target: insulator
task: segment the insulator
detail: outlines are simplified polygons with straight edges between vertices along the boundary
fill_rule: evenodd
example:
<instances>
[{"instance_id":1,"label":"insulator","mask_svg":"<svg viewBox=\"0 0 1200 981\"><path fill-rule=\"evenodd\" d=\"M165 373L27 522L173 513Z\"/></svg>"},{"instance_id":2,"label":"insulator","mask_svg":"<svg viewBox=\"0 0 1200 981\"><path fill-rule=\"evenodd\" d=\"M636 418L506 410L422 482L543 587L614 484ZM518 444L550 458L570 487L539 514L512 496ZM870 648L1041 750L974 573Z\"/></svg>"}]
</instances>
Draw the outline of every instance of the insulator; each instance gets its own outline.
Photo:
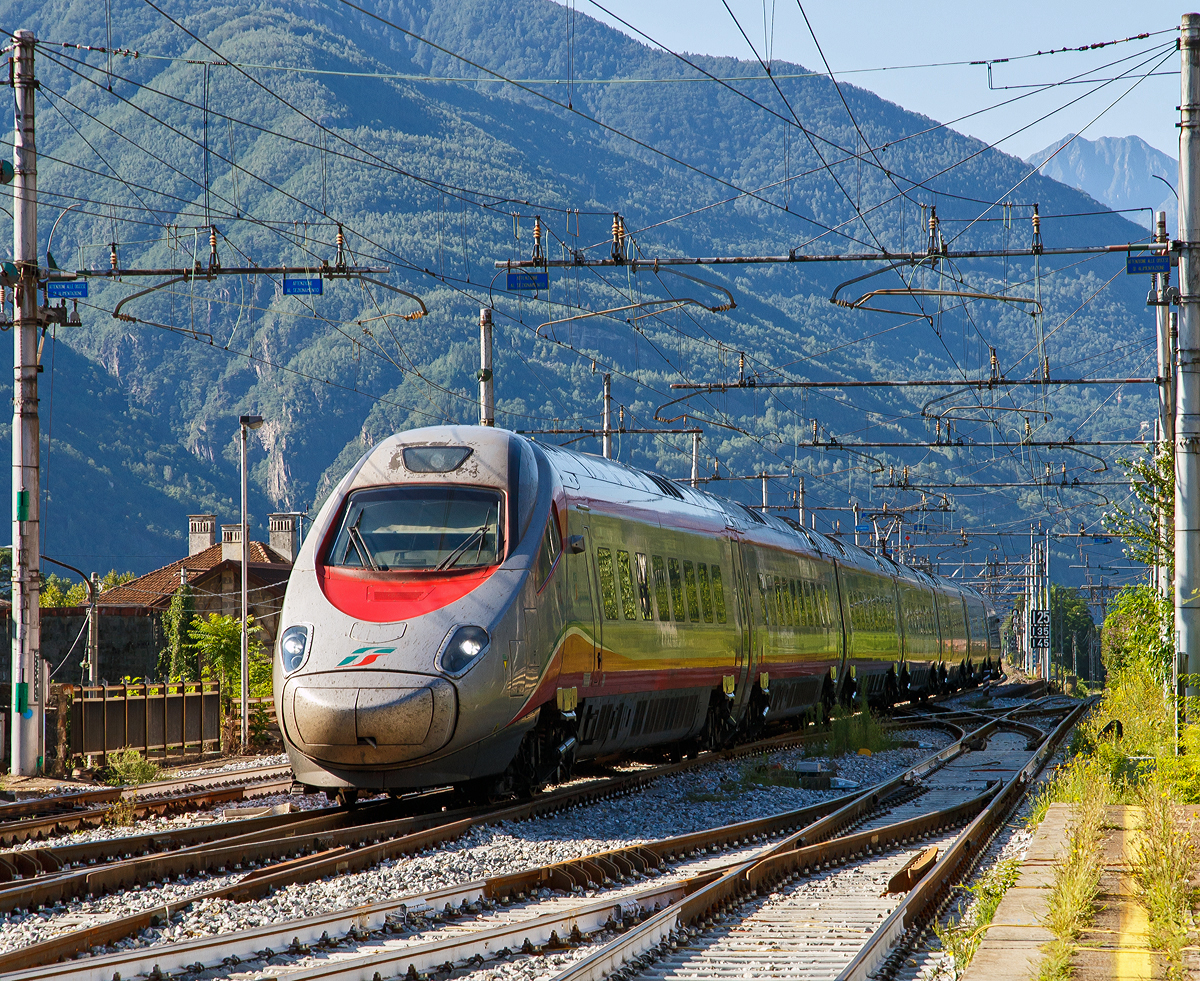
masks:
<instances>
[{"instance_id":1,"label":"insulator","mask_svg":"<svg viewBox=\"0 0 1200 981\"><path fill-rule=\"evenodd\" d=\"M622 260L623 256L622 240L623 238L623 224L620 215L614 212L612 224L612 258L618 261Z\"/></svg>"},{"instance_id":2,"label":"insulator","mask_svg":"<svg viewBox=\"0 0 1200 981\"><path fill-rule=\"evenodd\" d=\"M815 418L812 422L812 439L814 443L818 442L819 436L818 422Z\"/></svg>"},{"instance_id":3,"label":"insulator","mask_svg":"<svg viewBox=\"0 0 1200 981\"><path fill-rule=\"evenodd\" d=\"M1043 380L1048 381L1050 377L1050 373L1049 362L1048 356L1043 358Z\"/></svg>"},{"instance_id":4,"label":"insulator","mask_svg":"<svg viewBox=\"0 0 1200 981\"><path fill-rule=\"evenodd\" d=\"M906 486L909 482L909 469L906 464L903 468L903 482Z\"/></svg>"},{"instance_id":5,"label":"insulator","mask_svg":"<svg viewBox=\"0 0 1200 981\"><path fill-rule=\"evenodd\" d=\"M619 408L619 431L623 433L625 430L625 409L622 404Z\"/></svg>"},{"instance_id":6,"label":"insulator","mask_svg":"<svg viewBox=\"0 0 1200 981\"><path fill-rule=\"evenodd\" d=\"M540 220L540 216L535 216L534 235L534 246L533 259L539 259L542 257L542 228Z\"/></svg>"},{"instance_id":7,"label":"insulator","mask_svg":"<svg viewBox=\"0 0 1200 981\"><path fill-rule=\"evenodd\" d=\"M745 376L745 356L744 352L739 352L739 372L740 380L744 382Z\"/></svg>"},{"instance_id":8,"label":"insulator","mask_svg":"<svg viewBox=\"0 0 1200 981\"><path fill-rule=\"evenodd\" d=\"M998 376L998 359L995 347L990 348L990 364L993 377Z\"/></svg>"},{"instance_id":9,"label":"insulator","mask_svg":"<svg viewBox=\"0 0 1200 981\"><path fill-rule=\"evenodd\" d=\"M1031 251L1039 255L1042 251L1042 242L1040 230L1040 217L1038 211L1038 206L1035 202L1032 218L1032 236Z\"/></svg>"},{"instance_id":10,"label":"insulator","mask_svg":"<svg viewBox=\"0 0 1200 981\"><path fill-rule=\"evenodd\" d=\"M116 270L118 266L117 247L115 241L110 243L110 261L112 270Z\"/></svg>"},{"instance_id":11,"label":"insulator","mask_svg":"<svg viewBox=\"0 0 1200 981\"><path fill-rule=\"evenodd\" d=\"M217 241L217 234L215 226L210 226L210 250L212 253L216 253Z\"/></svg>"},{"instance_id":12,"label":"insulator","mask_svg":"<svg viewBox=\"0 0 1200 981\"><path fill-rule=\"evenodd\" d=\"M1027 418L1025 421L1025 436L1028 440L1032 435L1032 431L1030 423Z\"/></svg>"}]
</instances>

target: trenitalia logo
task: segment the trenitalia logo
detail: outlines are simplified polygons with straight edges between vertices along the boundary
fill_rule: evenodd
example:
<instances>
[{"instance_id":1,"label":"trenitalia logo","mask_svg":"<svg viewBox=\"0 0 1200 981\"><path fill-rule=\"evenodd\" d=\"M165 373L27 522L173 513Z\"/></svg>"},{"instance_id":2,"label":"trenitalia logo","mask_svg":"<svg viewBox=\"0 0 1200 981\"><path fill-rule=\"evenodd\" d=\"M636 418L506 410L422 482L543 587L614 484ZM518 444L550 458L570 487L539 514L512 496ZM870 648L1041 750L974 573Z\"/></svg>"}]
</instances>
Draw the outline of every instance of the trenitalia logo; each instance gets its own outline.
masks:
<instances>
[{"instance_id":1,"label":"trenitalia logo","mask_svg":"<svg viewBox=\"0 0 1200 981\"><path fill-rule=\"evenodd\" d=\"M339 662L338 667L353 666L365 666L374 663L378 658L394 652L396 648L382 647L365 647L357 650Z\"/></svg>"}]
</instances>

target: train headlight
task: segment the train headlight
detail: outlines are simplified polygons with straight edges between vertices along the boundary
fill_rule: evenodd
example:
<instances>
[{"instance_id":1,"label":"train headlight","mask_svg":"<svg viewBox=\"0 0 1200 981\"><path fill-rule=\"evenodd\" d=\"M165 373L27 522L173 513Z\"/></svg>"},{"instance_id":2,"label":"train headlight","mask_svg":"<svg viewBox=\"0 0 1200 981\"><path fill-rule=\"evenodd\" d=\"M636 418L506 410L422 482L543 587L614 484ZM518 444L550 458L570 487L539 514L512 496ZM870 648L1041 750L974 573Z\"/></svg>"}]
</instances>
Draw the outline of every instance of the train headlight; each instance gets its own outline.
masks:
<instances>
[{"instance_id":1,"label":"train headlight","mask_svg":"<svg viewBox=\"0 0 1200 981\"><path fill-rule=\"evenodd\" d=\"M489 635L484 628L477 626L461 626L454 630L443 650L440 660L442 670L449 674L457 675L465 671L469 665L487 649L490 643Z\"/></svg>"},{"instance_id":2,"label":"train headlight","mask_svg":"<svg viewBox=\"0 0 1200 981\"><path fill-rule=\"evenodd\" d=\"M290 674L302 665L308 652L310 636L310 628L306 625L297 624L289 627L284 631L280 639L279 646L283 674Z\"/></svg>"}]
</instances>

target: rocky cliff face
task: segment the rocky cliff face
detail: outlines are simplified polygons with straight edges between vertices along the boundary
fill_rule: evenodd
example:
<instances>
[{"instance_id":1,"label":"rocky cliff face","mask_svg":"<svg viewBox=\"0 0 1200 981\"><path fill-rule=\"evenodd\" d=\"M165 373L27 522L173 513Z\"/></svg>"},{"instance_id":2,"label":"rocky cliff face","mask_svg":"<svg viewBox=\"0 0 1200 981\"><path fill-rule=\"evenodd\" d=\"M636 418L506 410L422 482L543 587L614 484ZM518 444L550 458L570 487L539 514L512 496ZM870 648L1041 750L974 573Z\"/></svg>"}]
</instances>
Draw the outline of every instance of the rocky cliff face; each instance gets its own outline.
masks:
<instances>
[{"instance_id":1,"label":"rocky cliff face","mask_svg":"<svg viewBox=\"0 0 1200 981\"><path fill-rule=\"evenodd\" d=\"M1030 165L1041 165L1043 175L1079 189L1113 210L1126 211L1129 219L1141 225L1148 225L1147 210L1138 213L1136 209L1165 210L1168 215L1168 230L1172 234L1177 222L1177 202L1174 194L1161 177L1173 187L1177 182L1178 160L1154 148L1138 137L1101 137L1095 141L1069 134L1028 158Z\"/></svg>"}]
</instances>

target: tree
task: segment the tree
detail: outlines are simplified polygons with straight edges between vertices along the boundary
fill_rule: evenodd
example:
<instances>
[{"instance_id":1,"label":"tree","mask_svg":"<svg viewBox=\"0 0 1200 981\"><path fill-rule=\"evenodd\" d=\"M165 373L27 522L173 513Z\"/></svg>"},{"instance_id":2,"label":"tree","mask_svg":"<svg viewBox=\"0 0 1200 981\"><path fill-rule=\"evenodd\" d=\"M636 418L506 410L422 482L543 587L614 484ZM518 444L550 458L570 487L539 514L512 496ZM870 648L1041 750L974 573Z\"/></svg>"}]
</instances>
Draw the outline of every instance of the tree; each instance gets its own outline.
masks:
<instances>
[{"instance_id":1,"label":"tree","mask_svg":"<svg viewBox=\"0 0 1200 981\"><path fill-rule=\"evenodd\" d=\"M1156 455L1148 451L1143 458L1135 462L1119 461L1125 467L1135 501L1128 507L1117 505L1103 516L1104 527L1125 542L1124 555L1149 567L1165 564L1172 579L1174 572L1174 499L1175 487L1173 454L1169 452Z\"/></svg>"},{"instance_id":2,"label":"tree","mask_svg":"<svg viewBox=\"0 0 1200 981\"><path fill-rule=\"evenodd\" d=\"M212 613L207 618L195 617L188 633L208 676L220 680L223 690L234 698L240 698L240 618ZM247 620L250 696L264 696L272 694L271 669L270 657L259 638L262 628L255 624L251 615Z\"/></svg>"},{"instance_id":3,"label":"tree","mask_svg":"<svg viewBox=\"0 0 1200 981\"><path fill-rule=\"evenodd\" d=\"M1065 659L1071 655L1073 649L1081 653L1087 652L1094 624L1089 607L1077 588L1051 584L1051 632L1053 648L1059 655L1059 664L1069 664Z\"/></svg>"},{"instance_id":4,"label":"tree","mask_svg":"<svg viewBox=\"0 0 1200 981\"><path fill-rule=\"evenodd\" d=\"M195 615L194 596L189 584L183 582L174 592L169 606L161 618L166 645L160 653L159 662L159 676L172 681L194 681L200 679L200 669L196 655L197 649L189 634Z\"/></svg>"},{"instance_id":5,"label":"tree","mask_svg":"<svg viewBox=\"0 0 1200 981\"><path fill-rule=\"evenodd\" d=\"M1106 669L1113 674L1134 666L1147 667L1160 684L1170 677L1172 668L1173 606L1171 601L1162 597L1148 583L1123 588L1111 602L1104 622L1102 656Z\"/></svg>"},{"instance_id":6,"label":"tree","mask_svg":"<svg viewBox=\"0 0 1200 981\"><path fill-rule=\"evenodd\" d=\"M39 594L39 606L45 608L51 608L86 605L87 600L87 586L81 582L74 582L68 578L59 576L53 572L43 577Z\"/></svg>"}]
</instances>

